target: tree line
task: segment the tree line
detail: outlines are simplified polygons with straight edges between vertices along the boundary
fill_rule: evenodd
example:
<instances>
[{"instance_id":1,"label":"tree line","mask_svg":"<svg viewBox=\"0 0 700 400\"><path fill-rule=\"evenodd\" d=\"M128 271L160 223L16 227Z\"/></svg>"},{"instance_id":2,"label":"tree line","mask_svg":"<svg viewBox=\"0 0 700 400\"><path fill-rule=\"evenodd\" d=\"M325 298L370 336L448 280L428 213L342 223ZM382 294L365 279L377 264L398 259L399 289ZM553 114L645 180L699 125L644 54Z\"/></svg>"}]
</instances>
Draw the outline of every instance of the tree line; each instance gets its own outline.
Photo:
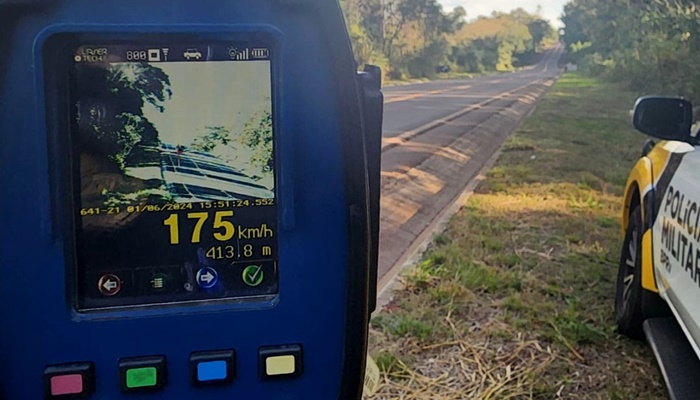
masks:
<instances>
[{"instance_id":1,"label":"tree line","mask_svg":"<svg viewBox=\"0 0 700 400\"><path fill-rule=\"evenodd\" d=\"M487 17L480 17L474 21L466 23L466 10L460 6L447 13L436 0L340 0L344 11L357 63L361 65L369 63L379 65L390 79L421 78L433 78L437 73L446 71L472 73L501 70L507 71L531 61L538 50L548 41L556 40L556 31L537 13L531 14L520 8L509 13L495 13Z\"/></svg>"},{"instance_id":2,"label":"tree line","mask_svg":"<svg viewBox=\"0 0 700 400\"><path fill-rule=\"evenodd\" d=\"M572 62L576 62L586 72L624 83L634 90L645 93L680 95L698 102L700 98L700 70L697 66L700 61L700 6L696 0L656 0L652 1L636 0L573 0L565 5L562 21L565 25L565 33L562 37L568 48Z\"/></svg>"}]
</instances>

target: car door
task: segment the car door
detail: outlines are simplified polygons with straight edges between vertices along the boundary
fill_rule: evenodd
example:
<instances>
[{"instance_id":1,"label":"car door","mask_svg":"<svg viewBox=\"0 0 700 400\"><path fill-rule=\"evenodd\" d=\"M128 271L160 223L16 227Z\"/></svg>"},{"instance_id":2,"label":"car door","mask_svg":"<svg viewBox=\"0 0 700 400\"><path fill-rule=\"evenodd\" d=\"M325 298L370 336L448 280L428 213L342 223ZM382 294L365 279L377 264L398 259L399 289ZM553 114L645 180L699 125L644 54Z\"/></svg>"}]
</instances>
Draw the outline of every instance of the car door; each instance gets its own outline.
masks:
<instances>
[{"instance_id":1,"label":"car door","mask_svg":"<svg viewBox=\"0 0 700 400\"><path fill-rule=\"evenodd\" d=\"M692 336L696 344L700 342L700 302L700 147L678 142L667 142L660 144L669 154L665 167L655 179L655 201L654 208L653 241L654 267L657 284L661 294L670 304Z\"/></svg>"}]
</instances>

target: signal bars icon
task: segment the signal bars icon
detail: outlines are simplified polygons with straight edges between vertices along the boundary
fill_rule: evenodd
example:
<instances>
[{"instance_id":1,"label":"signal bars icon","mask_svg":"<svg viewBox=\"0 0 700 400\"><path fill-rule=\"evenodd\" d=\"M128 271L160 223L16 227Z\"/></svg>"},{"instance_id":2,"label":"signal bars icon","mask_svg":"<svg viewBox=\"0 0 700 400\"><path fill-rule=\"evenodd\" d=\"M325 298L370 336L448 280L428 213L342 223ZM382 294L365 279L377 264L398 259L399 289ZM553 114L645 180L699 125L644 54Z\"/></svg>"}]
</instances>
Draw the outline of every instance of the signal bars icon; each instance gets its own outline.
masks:
<instances>
[{"instance_id":1,"label":"signal bars icon","mask_svg":"<svg viewBox=\"0 0 700 400\"><path fill-rule=\"evenodd\" d=\"M235 47L229 47L228 52L229 57L232 59L241 61L244 60L249 60L250 56L250 52L248 48L246 48L242 50L240 50Z\"/></svg>"},{"instance_id":2,"label":"signal bars icon","mask_svg":"<svg viewBox=\"0 0 700 400\"><path fill-rule=\"evenodd\" d=\"M237 53L235 59L238 60L248 60L249 58L249 49L247 48Z\"/></svg>"}]
</instances>

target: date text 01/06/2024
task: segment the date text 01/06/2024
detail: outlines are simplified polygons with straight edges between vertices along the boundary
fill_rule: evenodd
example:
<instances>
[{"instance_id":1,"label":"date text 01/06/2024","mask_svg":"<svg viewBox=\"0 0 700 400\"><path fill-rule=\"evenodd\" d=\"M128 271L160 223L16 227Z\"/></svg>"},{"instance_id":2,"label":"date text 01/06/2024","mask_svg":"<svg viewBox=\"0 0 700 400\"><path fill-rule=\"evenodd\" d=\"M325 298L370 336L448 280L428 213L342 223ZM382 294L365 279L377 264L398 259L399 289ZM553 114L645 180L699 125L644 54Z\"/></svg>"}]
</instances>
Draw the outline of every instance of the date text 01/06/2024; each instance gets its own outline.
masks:
<instances>
[{"instance_id":1,"label":"date text 01/06/2024","mask_svg":"<svg viewBox=\"0 0 700 400\"><path fill-rule=\"evenodd\" d=\"M268 199L262 198L251 200L223 200L210 202L190 203L143 204L139 205L131 205L124 207L115 206L102 208L96 207L89 207L80 209L81 216L108 214L119 214L123 212L132 213L169 211L181 211L198 209L203 210L231 208L268 206L274 206L274 199Z\"/></svg>"}]
</instances>

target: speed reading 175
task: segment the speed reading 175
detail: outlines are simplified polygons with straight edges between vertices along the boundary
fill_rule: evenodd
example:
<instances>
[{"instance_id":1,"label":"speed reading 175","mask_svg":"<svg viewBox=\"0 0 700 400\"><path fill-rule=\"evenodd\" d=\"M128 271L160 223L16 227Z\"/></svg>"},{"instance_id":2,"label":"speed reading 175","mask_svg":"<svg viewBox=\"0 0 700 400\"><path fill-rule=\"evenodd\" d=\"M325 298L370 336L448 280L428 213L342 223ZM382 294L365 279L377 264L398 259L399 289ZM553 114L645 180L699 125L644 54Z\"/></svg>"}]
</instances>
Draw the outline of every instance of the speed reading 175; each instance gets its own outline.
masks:
<instances>
[{"instance_id":1,"label":"speed reading 175","mask_svg":"<svg viewBox=\"0 0 700 400\"><path fill-rule=\"evenodd\" d=\"M234 216L234 211L219 211L214 214L213 229L218 230L212 234L217 241L226 242L234 238L236 230L234 224L226 219ZM192 231L191 236L190 243L201 243L201 232L211 213L203 212L193 212L187 214L187 219L196 220L195 225ZM169 228L170 234L170 244L175 245L180 244L181 237L180 232L180 219L178 214L172 214L162 223Z\"/></svg>"}]
</instances>

